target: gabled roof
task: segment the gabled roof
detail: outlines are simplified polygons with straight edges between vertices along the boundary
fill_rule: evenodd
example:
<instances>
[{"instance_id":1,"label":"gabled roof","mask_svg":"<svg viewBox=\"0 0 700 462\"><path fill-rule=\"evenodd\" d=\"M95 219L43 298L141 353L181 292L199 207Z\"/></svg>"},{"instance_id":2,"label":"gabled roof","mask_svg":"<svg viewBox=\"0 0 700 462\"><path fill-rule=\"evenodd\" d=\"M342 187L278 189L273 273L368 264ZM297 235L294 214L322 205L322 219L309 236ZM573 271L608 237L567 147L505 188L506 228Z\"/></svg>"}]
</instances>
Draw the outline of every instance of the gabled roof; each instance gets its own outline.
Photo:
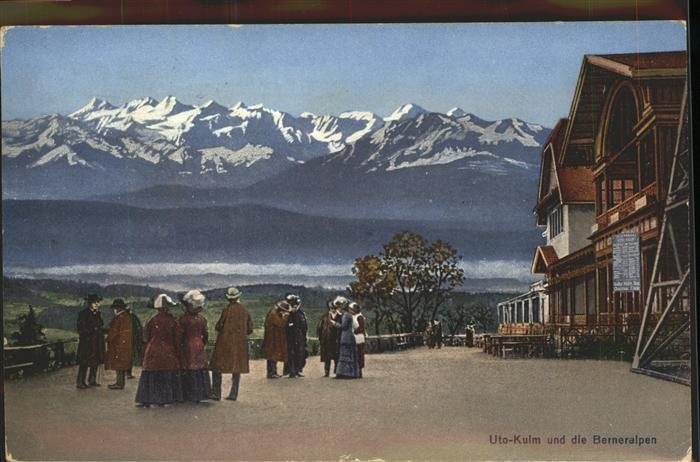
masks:
<instances>
[{"instance_id":1,"label":"gabled roof","mask_svg":"<svg viewBox=\"0 0 700 462\"><path fill-rule=\"evenodd\" d=\"M592 145L596 135L603 104L607 93L612 87L611 83L621 78L637 79L666 78L684 78L687 73L687 51L672 51L668 52L637 53L598 55L584 55L569 115L569 122L564 140L565 147L576 144L585 144Z\"/></svg>"},{"instance_id":2,"label":"gabled roof","mask_svg":"<svg viewBox=\"0 0 700 462\"><path fill-rule=\"evenodd\" d=\"M569 167L557 166L557 174L561 199L561 203L595 203L595 187L592 169L589 167Z\"/></svg>"},{"instance_id":3,"label":"gabled roof","mask_svg":"<svg viewBox=\"0 0 700 462\"><path fill-rule=\"evenodd\" d=\"M585 203L595 203L595 187L591 168L583 166L571 167L561 165L561 158L559 154L563 147L563 140L568 123L568 119L560 119L545 143L543 148L540 166L540 174L536 210L553 200L560 204ZM557 184L555 188L551 188L549 182L550 169L553 165ZM545 225L544 216L538 214L537 225Z\"/></svg>"},{"instance_id":4,"label":"gabled roof","mask_svg":"<svg viewBox=\"0 0 700 462\"><path fill-rule=\"evenodd\" d=\"M542 158L540 164L540 173L538 191L537 204L546 196L550 189L548 182L548 176L552 163L561 149L562 143L568 120L566 119L560 119L552 130L547 139L543 145L542 154Z\"/></svg>"},{"instance_id":5,"label":"gabled roof","mask_svg":"<svg viewBox=\"0 0 700 462\"><path fill-rule=\"evenodd\" d=\"M536 274L543 274L547 272L547 268L556 262L558 258L557 254L553 246L536 246L535 253L531 268L531 273Z\"/></svg>"}]
</instances>

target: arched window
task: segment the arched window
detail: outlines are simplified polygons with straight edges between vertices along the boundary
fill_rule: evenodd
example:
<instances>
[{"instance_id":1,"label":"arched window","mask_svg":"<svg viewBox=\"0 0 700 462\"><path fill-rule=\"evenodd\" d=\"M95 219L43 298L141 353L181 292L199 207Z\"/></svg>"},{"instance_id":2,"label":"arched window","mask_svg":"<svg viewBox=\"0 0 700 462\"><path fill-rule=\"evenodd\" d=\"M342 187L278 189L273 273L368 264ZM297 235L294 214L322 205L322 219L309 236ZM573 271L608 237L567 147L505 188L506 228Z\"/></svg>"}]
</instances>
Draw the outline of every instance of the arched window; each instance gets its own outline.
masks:
<instances>
[{"instance_id":1,"label":"arched window","mask_svg":"<svg viewBox=\"0 0 700 462\"><path fill-rule=\"evenodd\" d=\"M638 120L638 116L635 98L630 88L625 86L618 91L612 103L605 139L605 154L608 156L615 155L634 138L634 133L633 128Z\"/></svg>"},{"instance_id":2,"label":"arched window","mask_svg":"<svg viewBox=\"0 0 700 462\"><path fill-rule=\"evenodd\" d=\"M634 196L639 188L637 164L638 160L638 143L634 143L636 136L634 128L639 118L635 96L632 88L628 85L623 85L614 95L609 108L607 122L604 126L604 136L601 150L608 163L605 173L600 179L596 181L598 213L602 213Z\"/></svg>"}]
</instances>

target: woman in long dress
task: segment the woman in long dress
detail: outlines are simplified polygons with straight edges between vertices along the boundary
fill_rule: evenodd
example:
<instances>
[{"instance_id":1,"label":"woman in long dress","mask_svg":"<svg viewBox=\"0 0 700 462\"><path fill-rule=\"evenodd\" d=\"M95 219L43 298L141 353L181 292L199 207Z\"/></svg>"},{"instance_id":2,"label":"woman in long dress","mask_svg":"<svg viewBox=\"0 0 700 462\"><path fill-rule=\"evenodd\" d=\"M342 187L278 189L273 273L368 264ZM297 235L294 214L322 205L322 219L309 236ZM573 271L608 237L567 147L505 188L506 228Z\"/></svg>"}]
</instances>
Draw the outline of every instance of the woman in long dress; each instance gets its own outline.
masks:
<instances>
[{"instance_id":1,"label":"woman in long dress","mask_svg":"<svg viewBox=\"0 0 700 462\"><path fill-rule=\"evenodd\" d=\"M358 353L353 328L353 318L349 310L349 302L343 297L338 297L335 304L340 307L342 313L341 327L340 348L338 365L335 378L359 378L359 374Z\"/></svg>"},{"instance_id":2,"label":"woman in long dress","mask_svg":"<svg viewBox=\"0 0 700 462\"><path fill-rule=\"evenodd\" d=\"M207 320L200 314L204 307L205 297L199 290L191 290L185 294L182 300L186 310L185 314L178 321L182 329L183 334L181 346L181 359L183 387L183 398L187 401L198 402L210 399L212 394L206 349L208 338Z\"/></svg>"},{"instance_id":3,"label":"woman in long dress","mask_svg":"<svg viewBox=\"0 0 700 462\"><path fill-rule=\"evenodd\" d=\"M164 405L182 400L182 390L179 372L180 367L178 351L182 336L180 327L174 316L168 312L170 308L177 305L167 294L161 294L154 300L153 307L158 310L158 314L149 321L146 327L146 339L147 343L144 355L142 372L140 377L135 401L140 405L147 407L151 405Z\"/></svg>"}]
</instances>

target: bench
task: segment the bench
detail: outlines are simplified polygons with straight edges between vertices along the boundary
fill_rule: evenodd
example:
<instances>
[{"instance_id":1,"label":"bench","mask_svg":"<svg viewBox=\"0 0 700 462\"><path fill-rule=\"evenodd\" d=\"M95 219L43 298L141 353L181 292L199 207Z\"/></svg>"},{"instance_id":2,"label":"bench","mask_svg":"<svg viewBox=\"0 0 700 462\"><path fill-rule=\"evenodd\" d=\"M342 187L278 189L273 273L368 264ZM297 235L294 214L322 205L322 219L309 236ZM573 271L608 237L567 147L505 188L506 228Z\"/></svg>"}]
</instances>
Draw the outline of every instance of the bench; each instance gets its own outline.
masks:
<instances>
[{"instance_id":1,"label":"bench","mask_svg":"<svg viewBox=\"0 0 700 462\"><path fill-rule=\"evenodd\" d=\"M399 336L396 343L396 347L397 349L402 350L408 348L408 342L405 336Z\"/></svg>"},{"instance_id":2,"label":"bench","mask_svg":"<svg viewBox=\"0 0 700 462\"><path fill-rule=\"evenodd\" d=\"M510 354L514 355L517 353L523 354L523 347L527 347L530 343L526 341L505 341L501 343L500 357L505 358Z\"/></svg>"}]
</instances>

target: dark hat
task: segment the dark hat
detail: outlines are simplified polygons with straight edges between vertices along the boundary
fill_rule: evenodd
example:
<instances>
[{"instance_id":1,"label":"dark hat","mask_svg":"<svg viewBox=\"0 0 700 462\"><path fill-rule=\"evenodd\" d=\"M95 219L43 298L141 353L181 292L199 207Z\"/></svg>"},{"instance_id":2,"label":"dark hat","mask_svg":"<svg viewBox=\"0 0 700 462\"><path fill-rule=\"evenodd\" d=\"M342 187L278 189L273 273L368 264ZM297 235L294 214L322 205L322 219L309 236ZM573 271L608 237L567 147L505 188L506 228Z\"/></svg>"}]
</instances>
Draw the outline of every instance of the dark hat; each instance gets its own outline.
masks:
<instances>
[{"instance_id":1,"label":"dark hat","mask_svg":"<svg viewBox=\"0 0 700 462\"><path fill-rule=\"evenodd\" d=\"M127 309L127 305L124 301L123 299L119 298L116 299L115 298L111 306L112 309Z\"/></svg>"},{"instance_id":2,"label":"dark hat","mask_svg":"<svg viewBox=\"0 0 700 462\"><path fill-rule=\"evenodd\" d=\"M90 304L93 303L98 303L102 301L103 299L99 295L95 294L89 294L85 297L85 301Z\"/></svg>"}]
</instances>

